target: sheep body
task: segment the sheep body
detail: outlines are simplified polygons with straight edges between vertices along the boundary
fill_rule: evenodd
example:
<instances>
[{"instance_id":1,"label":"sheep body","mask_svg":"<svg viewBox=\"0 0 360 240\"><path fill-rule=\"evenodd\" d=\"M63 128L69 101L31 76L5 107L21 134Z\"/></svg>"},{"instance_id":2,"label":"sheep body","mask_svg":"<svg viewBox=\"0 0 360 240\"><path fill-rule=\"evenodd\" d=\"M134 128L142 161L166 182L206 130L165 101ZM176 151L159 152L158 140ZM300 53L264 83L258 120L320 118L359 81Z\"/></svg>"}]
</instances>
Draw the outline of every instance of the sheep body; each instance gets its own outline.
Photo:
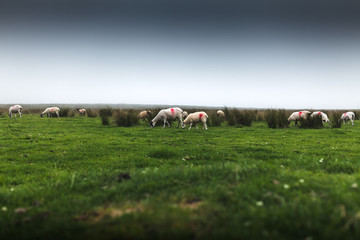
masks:
<instances>
[{"instance_id":1,"label":"sheep body","mask_svg":"<svg viewBox=\"0 0 360 240\"><path fill-rule=\"evenodd\" d=\"M207 130L208 129L207 126L206 121L207 123L208 115L203 111L199 111L201 112L197 112L189 114L187 118L184 121L184 125L190 124L188 131L189 130L190 130L193 123L196 127L196 124L202 122L204 127L203 128Z\"/></svg>"},{"instance_id":2,"label":"sheep body","mask_svg":"<svg viewBox=\"0 0 360 240\"><path fill-rule=\"evenodd\" d=\"M292 123L291 122L291 121L295 121L295 125L297 125L297 122L301 120L302 119L307 119L307 115L311 113L310 112L306 110L303 111L295 112L294 112L289 116L288 120L288 124Z\"/></svg>"},{"instance_id":3,"label":"sheep body","mask_svg":"<svg viewBox=\"0 0 360 240\"><path fill-rule=\"evenodd\" d=\"M345 112L347 113L343 113L340 119L339 120L339 121L343 120L344 124L345 124L347 121L349 125L350 121L351 121L353 126L354 126L355 114L352 112Z\"/></svg>"},{"instance_id":4,"label":"sheep body","mask_svg":"<svg viewBox=\"0 0 360 240\"><path fill-rule=\"evenodd\" d=\"M150 119L151 115L151 111L147 110L149 111L143 111L138 114L138 118L142 119L144 121L147 119L145 118Z\"/></svg>"},{"instance_id":5,"label":"sheep body","mask_svg":"<svg viewBox=\"0 0 360 240\"><path fill-rule=\"evenodd\" d=\"M59 116L60 108L56 107L49 107L51 108L46 108L42 114L39 116L43 117L43 115L47 114L47 116L51 118L54 113L56 114L59 119Z\"/></svg>"},{"instance_id":6,"label":"sheep body","mask_svg":"<svg viewBox=\"0 0 360 240\"><path fill-rule=\"evenodd\" d=\"M224 118L225 118L225 114L222 110L218 110L217 113L218 116Z\"/></svg>"},{"instance_id":7,"label":"sheep body","mask_svg":"<svg viewBox=\"0 0 360 240\"><path fill-rule=\"evenodd\" d=\"M157 121L162 120L164 121L163 129L166 125L166 122L170 128L170 123L167 121L170 120L178 119L178 124L177 129L181 123L182 128L184 128L183 119L183 110L177 107L175 107L173 108L163 109L159 111L159 112L154 119L153 119L150 124L152 128L153 127L155 126Z\"/></svg>"},{"instance_id":8,"label":"sheep body","mask_svg":"<svg viewBox=\"0 0 360 240\"><path fill-rule=\"evenodd\" d=\"M77 111L80 115L85 116L86 114L86 109L82 109L76 108Z\"/></svg>"},{"instance_id":9,"label":"sheep body","mask_svg":"<svg viewBox=\"0 0 360 240\"><path fill-rule=\"evenodd\" d=\"M15 114L15 118L16 117L16 113L19 113L20 117L22 117L22 106L18 105L13 105L15 106L11 106L9 109L9 117L12 118L12 114Z\"/></svg>"},{"instance_id":10,"label":"sheep body","mask_svg":"<svg viewBox=\"0 0 360 240\"><path fill-rule=\"evenodd\" d=\"M322 121L323 123L328 122L330 126L330 121L327 115L327 114L324 113L320 111L315 111L317 112L313 112L311 115L311 117L314 117L318 115L321 115L322 119Z\"/></svg>"}]
</instances>

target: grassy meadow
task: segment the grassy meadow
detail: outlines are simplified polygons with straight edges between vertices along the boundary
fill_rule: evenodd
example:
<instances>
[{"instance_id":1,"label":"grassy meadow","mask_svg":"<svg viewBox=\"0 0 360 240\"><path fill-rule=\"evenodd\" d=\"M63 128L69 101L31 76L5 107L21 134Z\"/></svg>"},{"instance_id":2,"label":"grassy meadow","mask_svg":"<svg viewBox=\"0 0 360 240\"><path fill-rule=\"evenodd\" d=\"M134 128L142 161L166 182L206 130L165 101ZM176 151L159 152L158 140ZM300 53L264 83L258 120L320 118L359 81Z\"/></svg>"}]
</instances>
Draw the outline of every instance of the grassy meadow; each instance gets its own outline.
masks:
<instances>
[{"instance_id":1,"label":"grassy meadow","mask_svg":"<svg viewBox=\"0 0 360 240\"><path fill-rule=\"evenodd\" d=\"M341 128L301 129L293 125L284 129L270 129L264 121L253 122L251 127L229 126L223 122L221 127L209 127L208 131L193 128L189 131L173 127L164 129L159 124L153 129L144 123L128 128L101 124L101 117L40 118L38 114L26 114L21 118L0 117L0 239L195 239L360 239L360 122L355 120L355 126L346 125Z\"/></svg>"}]
</instances>

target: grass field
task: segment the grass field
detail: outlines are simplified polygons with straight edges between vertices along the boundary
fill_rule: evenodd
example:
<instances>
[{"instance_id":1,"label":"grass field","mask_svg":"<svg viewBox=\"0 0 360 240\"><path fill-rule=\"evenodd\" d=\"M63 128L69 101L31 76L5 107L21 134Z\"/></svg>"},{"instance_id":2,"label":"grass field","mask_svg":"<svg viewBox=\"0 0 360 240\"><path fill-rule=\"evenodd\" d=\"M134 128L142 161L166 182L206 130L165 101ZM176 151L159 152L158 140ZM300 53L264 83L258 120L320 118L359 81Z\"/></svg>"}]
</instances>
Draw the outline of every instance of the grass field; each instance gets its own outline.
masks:
<instances>
[{"instance_id":1,"label":"grass field","mask_svg":"<svg viewBox=\"0 0 360 240\"><path fill-rule=\"evenodd\" d=\"M0 239L185 239L360 239L360 147L360 122L356 121L355 126L347 125L340 129L300 129L292 126L288 129L269 129L265 122L254 123L252 127L213 127L206 131L194 128L190 131L173 128L163 129L159 127L152 129L147 125L125 128L101 125L101 118L71 118L49 119L29 114L20 119L0 118Z\"/></svg>"}]
</instances>

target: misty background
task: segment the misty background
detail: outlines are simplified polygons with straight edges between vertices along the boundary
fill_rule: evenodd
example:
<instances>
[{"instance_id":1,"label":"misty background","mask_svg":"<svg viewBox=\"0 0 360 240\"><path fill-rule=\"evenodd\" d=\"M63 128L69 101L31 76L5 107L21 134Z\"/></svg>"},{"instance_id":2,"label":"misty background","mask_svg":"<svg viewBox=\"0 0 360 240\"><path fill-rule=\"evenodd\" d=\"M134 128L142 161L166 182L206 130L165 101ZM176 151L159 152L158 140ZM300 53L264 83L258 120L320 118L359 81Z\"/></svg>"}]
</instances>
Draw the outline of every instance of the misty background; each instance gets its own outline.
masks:
<instances>
[{"instance_id":1,"label":"misty background","mask_svg":"<svg viewBox=\"0 0 360 240\"><path fill-rule=\"evenodd\" d=\"M359 4L354 1L314 1L306 3L299 1L144 1L137 0L125 1L84 1L80 0L66 1L12 1L0 1L0 77L1 85L0 104L71 103L114 103L165 105L226 106L231 107L313 109L335 108L360 109L360 100L357 93L360 88L360 27Z\"/></svg>"}]
</instances>

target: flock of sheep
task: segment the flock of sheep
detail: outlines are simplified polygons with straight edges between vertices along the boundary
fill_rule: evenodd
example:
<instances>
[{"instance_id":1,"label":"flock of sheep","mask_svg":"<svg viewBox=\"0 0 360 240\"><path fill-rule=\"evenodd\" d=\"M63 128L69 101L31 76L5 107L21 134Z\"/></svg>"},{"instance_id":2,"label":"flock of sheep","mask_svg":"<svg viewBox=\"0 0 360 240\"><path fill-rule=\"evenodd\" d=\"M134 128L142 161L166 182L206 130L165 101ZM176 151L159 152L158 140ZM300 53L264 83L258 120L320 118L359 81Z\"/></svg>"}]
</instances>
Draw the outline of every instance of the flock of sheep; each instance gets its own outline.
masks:
<instances>
[{"instance_id":1,"label":"flock of sheep","mask_svg":"<svg viewBox=\"0 0 360 240\"><path fill-rule=\"evenodd\" d=\"M170 124L168 120L178 120L178 124L177 128L179 127L181 122L182 129L183 127L184 129L188 123L189 125L189 130L191 130L193 123L197 130L197 128L196 124L199 123L203 123L203 129L207 130L207 124L206 124L208 117L207 113L203 111L196 112L189 114L185 111L178 107L174 107L174 108L163 109L159 111L159 112L150 122L150 127L154 127L158 121L163 121L163 128L165 128L167 123L170 128ZM145 120L150 118L151 116L151 111L143 111L137 116L141 119ZM225 114L222 110L218 110L217 115L222 118L225 119ZM185 119L184 121L182 120Z\"/></svg>"},{"instance_id":2,"label":"flock of sheep","mask_svg":"<svg viewBox=\"0 0 360 240\"><path fill-rule=\"evenodd\" d=\"M42 117L45 115L50 118L54 115L55 115L58 117L60 117L60 108L56 107L48 107L50 108L46 108L40 115ZM16 114L19 114L21 118L22 116L22 109L23 109L21 105L14 105L9 108L9 116L11 119L13 114L14 114L16 118ZM83 109L76 108L77 112L79 112L79 114L84 116L86 115L86 111L87 110Z\"/></svg>"},{"instance_id":3,"label":"flock of sheep","mask_svg":"<svg viewBox=\"0 0 360 240\"><path fill-rule=\"evenodd\" d=\"M295 125L297 125L297 122L301 120L302 119L307 119L307 118L310 113L309 111L305 110L303 111L301 111L292 113L288 119L288 124L292 123L291 122L291 121L295 121ZM344 125L346 121L347 122L349 123L351 120L352 124L353 125L354 125L355 115L353 112L344 112L339 120L344 122ZM330 127L330 121L328 117L325 113L318 111L311 113L310 117L314 117L318 115L322 115L321 116L323 123L328 122Z\"/></svg>"},{"instance_id":4,"label":"flock of sheep","mask_svg":"<svg viewBox=\"0 0 360 240\"><path fill-rule=\"evenodd\" d=\"M151 121L149 126L154 127L158 121L162 121L164 122L163 127L164 129L167 123L170 128L170 122L169 124L168 120L174 120L178 119L178 126L179 128L180 122L183 129L188 123L189 125L189 130L190 130L193 124L197 129L196 124L199 123L203 123L203 128L207 130L207 124L206 124L208 117L208 115L203 111L196 112L189 114L185 111L178 107L174 107L174 108L163 109L159 111L159 112ZM144 111L139 114L139 117L144 119L150 117L149 112L150 111ZM217 114L221 113L225 115L220 109ZM185 119L183 122L183 118Z\"/></svg>"},{"instance_id":5,"label":"flock of sheep","mask_svg":"<svg viewBox=\"0 0 360 240\"><path fill-rule=\"evenodd\" d=\"M158 121L163 121L163 128L165 128L167 124L170 128L170 124L168 120L178 120L178 128L181 124L181 128L185 128L188 123L189 125L189 130L191 129L193 124L197 128L196 124L203 123L203 129L208 129L206 123L209 116L203 111L196 112L189 114L178 107L163 109L150 121L150 126L154 127ZM295 121L295 126L302 119L306 119L310 113L308 110L301 111L292 113L288 119L288 125L291 121ZM60 108L56 107L49 107L44 110L40 115L42 118L46 113L47 117L51 117L55 115L59 117ZM343 113L339 121L348 122L352 121L352 125L354 125L355 114L352 112ZM11 119L13 114L15 114L15 118L17 113L22 117L22 106L18 105L14 105L9 108L9 115ZM328 117L325 113L318 111L311 113L310 117L321 115L323 123L327 122L330 126L330 121ZM142 111L138 116L142 120L149 119L151 115L151 111ZM76 109L80 115L85 116L87 110L83 109L76 108ZM216 114L220 117L225 118L225 114L222 110L218 110Z\"/></svg>"}]
</instances>

